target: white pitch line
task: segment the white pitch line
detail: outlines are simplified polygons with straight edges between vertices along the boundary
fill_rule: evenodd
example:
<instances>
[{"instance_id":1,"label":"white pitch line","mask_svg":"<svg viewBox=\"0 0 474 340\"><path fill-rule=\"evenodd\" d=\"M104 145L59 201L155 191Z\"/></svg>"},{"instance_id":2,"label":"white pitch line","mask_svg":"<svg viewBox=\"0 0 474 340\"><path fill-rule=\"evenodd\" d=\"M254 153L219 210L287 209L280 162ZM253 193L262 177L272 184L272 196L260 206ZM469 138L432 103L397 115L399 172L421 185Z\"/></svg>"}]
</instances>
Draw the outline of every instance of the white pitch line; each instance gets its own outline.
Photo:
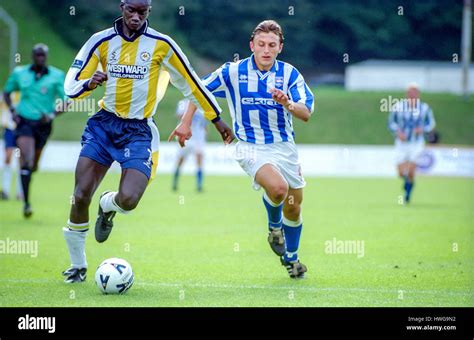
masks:
<instances>
[{"instance_id":1,"label":"white pitch line","mask_svg":"<svg viewBox=\"0 0 474 340\"><path fill-rule=\"evenodd\" d=\"M187 288L234 289L238 290L251 289L276 290L318 292L351 292L374 293L391 293L398 294L399 290L405 293L420 294L428 294L437 295L442 294L456 296L463 296L470 297L474 296L474 292L461 291L461 292L441 290L414 290L398 288L400 289L377 289L350 287L309 287L287 286L250 285L213 284L211 283L180 283L158 282L137 281L133 285L142 286L169 287L182 288ZM0 279L0 283L57 283L61 280L49 279Z\"/></svg>"},{"instance_id":2,"label":"white pitch line","mask_svg":"<svg viewBox=\"0 0 474 340\"><path fill-rule=\"evenodd\" d=\"M229 289L254 289L277 290L287 290L317 292L331 291L364 292L371 293L369 292L386 293L397 293L401 290L405 293L436 294L443 294L465 296L474 296L474 293L470 292L460 292L437 290L425 290L392 289L372 289L352 287L323 287L319 288L315 287L280 286L249 285L236 285L218 284L196 283L181 283L147 282L136 282L135 285L152 286L174 287L181 288L185 287L198 288Z\"/></svg>"}]
</instances>

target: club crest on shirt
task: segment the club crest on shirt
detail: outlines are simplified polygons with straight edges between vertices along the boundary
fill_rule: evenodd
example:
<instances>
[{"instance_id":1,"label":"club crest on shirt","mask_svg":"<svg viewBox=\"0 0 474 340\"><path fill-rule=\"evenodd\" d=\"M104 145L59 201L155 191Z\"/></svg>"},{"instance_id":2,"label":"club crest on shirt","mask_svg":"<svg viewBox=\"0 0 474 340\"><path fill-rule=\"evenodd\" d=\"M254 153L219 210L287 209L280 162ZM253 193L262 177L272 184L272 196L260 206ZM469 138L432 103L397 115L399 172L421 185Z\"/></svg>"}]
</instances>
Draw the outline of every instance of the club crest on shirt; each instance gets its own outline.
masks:
<instances>
[{"instance_id":1,"label":"club crest on shirt","mask_svg":"<svg viewBox=\"0 0 474 340\"><path fill-rule=\"evenodd\" d=\"M281 88L283 87L284 79L283 77L275 77L275 87L277 88Z\"/></svg>"},{"instance_id":2,"label":"club crest on shirt","mask_svg":"<svg viewBox=\"0 0 474 340\"><path fill-rule=\"evenodd\" d=\"M150 60L151 56L151 54L149 52L145 51L140 54L140 59L144 62L148 62Z\"/></svg>"}]
</instances>

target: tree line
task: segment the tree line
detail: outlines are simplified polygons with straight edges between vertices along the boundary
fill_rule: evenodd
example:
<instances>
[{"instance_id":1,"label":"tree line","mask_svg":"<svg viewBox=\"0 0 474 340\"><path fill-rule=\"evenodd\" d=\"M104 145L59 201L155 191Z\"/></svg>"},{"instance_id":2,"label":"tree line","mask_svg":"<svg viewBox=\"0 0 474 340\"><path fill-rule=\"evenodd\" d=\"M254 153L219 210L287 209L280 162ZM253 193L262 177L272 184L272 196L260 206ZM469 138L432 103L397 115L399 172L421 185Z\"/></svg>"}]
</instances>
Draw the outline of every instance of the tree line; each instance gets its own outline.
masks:
<instances>
[{"instance_id":1,"label":"tree line","mask_svg":"<svg viewBox=\"0 0 474 340\"><path fill-rule=\"evenodd\" d=\"M454 54L460 52L460 42L462 11L462 0L426 0L422 1L402 0L379 1L375 0L287 0L269 1L225 0L154 0L150 22L152 27L171 36L191 49L199 56L221 62L232 60L237 56L245 56L249 54L248 42L251 31L260 20L275 19L282 25L285 35L285 47L282 58L307 69L329 69L342 70L347 64L369 59L451 60ZM92 33L110 27L111 23L119 14L119 0L74 0L65 2L60 0L33 0L32 5L37 7L59 34L74 48L79 48Z\"/></svg>"}]
</instances>

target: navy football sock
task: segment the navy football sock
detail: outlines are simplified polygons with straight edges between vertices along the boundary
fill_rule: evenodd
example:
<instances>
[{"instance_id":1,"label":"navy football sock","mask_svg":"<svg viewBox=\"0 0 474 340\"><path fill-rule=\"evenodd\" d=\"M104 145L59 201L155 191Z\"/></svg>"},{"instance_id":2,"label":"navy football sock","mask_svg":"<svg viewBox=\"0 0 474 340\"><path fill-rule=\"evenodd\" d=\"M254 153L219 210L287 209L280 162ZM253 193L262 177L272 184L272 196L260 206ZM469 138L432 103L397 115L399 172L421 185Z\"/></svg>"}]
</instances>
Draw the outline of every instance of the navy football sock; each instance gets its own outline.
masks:
<instances>
[{"instance_id":1,"label":"navy football sock","mask_svg":"<svg viewBox=\"0 0 474 340\"><path fill-rule=\"evenodd\" d=\"M278 204L274 202L264 193L263 198L263 202L265 206L267 212L269 229L278 229L282 227L282 215L283 201L279 204Z\"/></svg>"},{"instance_id":2,"label":"navy football sock","mask_svg":"<svg viewBox=\"0 0 474 340\"><path fill-rule=\"evenodd\" d=\"M293 262L298 260L298 256L297 252L299 247L300 239L302 228L302 222L301 218L297 221L291 221L284 218L283 221L283 227L285 235L286 245L286 252L284 256L285 261L289 262Z\"/></svg>"},{"instance_id":3,"label":"navy football sock","mask_svg":"<svg viewBox=\"0 0 474 340\"><path fill-rule=\"evenodd\" d=\"M23 166L25 167L22 167L20 172L22 188L23 190L23 196L25 204L29 204L29 188L31 180L31 170L29 167Z\"/></svg>"},{"instance_id":4,"label":"navy football sock","mask_svg":"<svg viewBox=\"0 0 474 340\"><path fill-rule=\"evenodd\" d=\"M197 175L197 187L198 191L200 191L202 190L203 178L203 174L202 169L199 169L197 172L196 177Z\"/></svg>"}]
</instances>

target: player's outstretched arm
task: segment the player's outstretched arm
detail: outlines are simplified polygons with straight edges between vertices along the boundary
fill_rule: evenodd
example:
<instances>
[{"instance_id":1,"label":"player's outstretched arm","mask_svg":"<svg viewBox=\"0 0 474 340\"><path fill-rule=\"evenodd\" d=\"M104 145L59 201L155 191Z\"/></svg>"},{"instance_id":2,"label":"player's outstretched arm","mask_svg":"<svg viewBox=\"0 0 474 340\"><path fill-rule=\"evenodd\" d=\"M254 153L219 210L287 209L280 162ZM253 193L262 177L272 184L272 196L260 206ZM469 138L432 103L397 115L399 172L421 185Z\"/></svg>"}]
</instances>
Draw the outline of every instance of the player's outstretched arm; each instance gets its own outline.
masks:
<instances>
[{"instance_id":1,"label":"player's outstretched arm","mask_svg":"<svg viewBox=\"0 0 474 340\"><path fill-rule=\"evenodd\" d=\"M429 108L423 123L423 131L426 133L433 131L436 125L435 119L432 111L431 108Z\"/></svg>"},{"instance_id":2,"label":"player's outstretched arm","mask_svg":"<svg viewBox=\"0 0 474 340\"><path fill-rule=\"evenodd\" d=\"M399 125L397 124L396 113L397 107L393 108L389 115L388 122L388 127L390 131L393 135L402 141L406 141L407 137L404 132L400 129Z\"/></svg>"},{"instance_id":3,"label":"player's outstretched arm","mask_svg":"<svg viewBox=\"0 0 474 340\"><path fill-rule=\"evenodd\" d=\"M100 71L96 71L93 75L89 80L87 84L88 88L91 90L95 89L98 86L102 86L103 82L107 81L108 79L107 73Z\"/></svg>"},{"instance_id":4,"label":"player's outstretched arm","mask_svg":"<svg viewBox=\"0 0 474 340\"><path fill-rule=\"evenodd\" d=\"M193 117L197 109L197 107L191 102L189 102L187 109L181 116L181 120L177 127L173 131L168 138L168 142L172 140L176 136L181 147L185 147L185 141L190 139L192 136L192 132L191 128Z\"/></svg>"},{"instance_id":5,"label":"player's outstretched arm","mask_svg":"<svg viewBox=\"0 0 474 340\"><path fill-rule=\"evenodd\" d=\"M7 92L4 92L3 95L4 101L8 108L12 118L16 123L19 123L19 118L15 108L12 103L11 96L10 98L11 93Z\"/></svg>"},{"instance_id":6,"label":"player's outstretched arm","mask_svg":"<svg viewBox=\"0 0 474 340\"><path fill-rule=\"evenodd\" d=\"M9 110L12 116L12 119L17 123L19 122L19 118L16 111L11 98L11 93L15 91L19 91L19 86L17 74L15 71L19 69L17 67L9 77L5 86L3 94L3 99Z\"/></svg>"},{"instance_id":7,"label":"player's outstretched arm","mask_svg":"<svg viewBox=\"0 0 474 340\"><path fill-rule=\"evenodd\" d=\"M220 133L221 137L225 144L231 144L235 138L235 137L231 128L221 119L212 123L214 124L214 125L218 132Z\"/></svg>"},{"instance_id":8,"label":"player's outstretched arm","mask_svg":"<svg viewBox=\"0 0 474 340\"><path fill-rule=\"evenodd\" d=\"M294 67L292 73L296 72L297 76L295 81L291 84L288 85L288 92L285 93L277 89L272 89L271 91L273 99L285 107L285 109L298 119L308 122L314 110L314 96L311 90L305 81L303 76Z\"/></svg>"},{"instance_id":9,"label":"player's outstretched arm","mask_svg":"<svg viewBox=\"0 0 474 340\"><path fill-rule=\"evenodd\" d=\"M172 51L169 56L163 60L163 64L170 76L170 81L185 97L195 104L198 108L202 110L206 119L214 122L218 120L221 110L215 98L204 85L191 66L186 56L175 42L171 38L167 37L167 43Z\"/></svg>"},{"instance_id":10,"label":"player's outstretched arm","mask_svg":"<svg viewBox=\"0 0 474 340\"><path fill-rule=\"evenodd\" d=\"M171 141L173 137L177 137L179 143L181 147L185 147L185 141L190 139L192 135L191 126L194 114L197 110L197 106L190 102L186 111L181 118L181 121L175 129L169 136L168 141ZM231 144L235 137L232 131L228 125L221 119L217 119L213 123L217 130L220 134L225 144Z\"/></svg>"},{"instance_id":11,"label":"player's outstretched arm","mask_svg":"<svg viewBox=\"0 0 474 340\"><path fill-rule=\"evenodd\" d=\"M102 44L107 43L106 39L111 37L105 37L103 31L94 35L86 42L77 55L73 63L67 73L64 85L64 91L67 96L72 99L80 99L90 95L92 90L101 85L105 81L107 81L107 74L101 71L97 70L100 60L100 52Z\"/></svg>"},{"instance_id":12,"label":"player's outstretched arm","mask_svg":"<svg viewBox=\"0 0 474 340\"><path fill-rule=\"evenodd\" d=\"M221 137L225 144L231 144L235 138L232 129L218 116L216 120L215 118L212 122L219 133ZM188 109L184 114L182 118L182 122L184 120L186 124L191 124L194 115L197 109L196 105L190 102Z\"/></svg>"}]
</instances>

